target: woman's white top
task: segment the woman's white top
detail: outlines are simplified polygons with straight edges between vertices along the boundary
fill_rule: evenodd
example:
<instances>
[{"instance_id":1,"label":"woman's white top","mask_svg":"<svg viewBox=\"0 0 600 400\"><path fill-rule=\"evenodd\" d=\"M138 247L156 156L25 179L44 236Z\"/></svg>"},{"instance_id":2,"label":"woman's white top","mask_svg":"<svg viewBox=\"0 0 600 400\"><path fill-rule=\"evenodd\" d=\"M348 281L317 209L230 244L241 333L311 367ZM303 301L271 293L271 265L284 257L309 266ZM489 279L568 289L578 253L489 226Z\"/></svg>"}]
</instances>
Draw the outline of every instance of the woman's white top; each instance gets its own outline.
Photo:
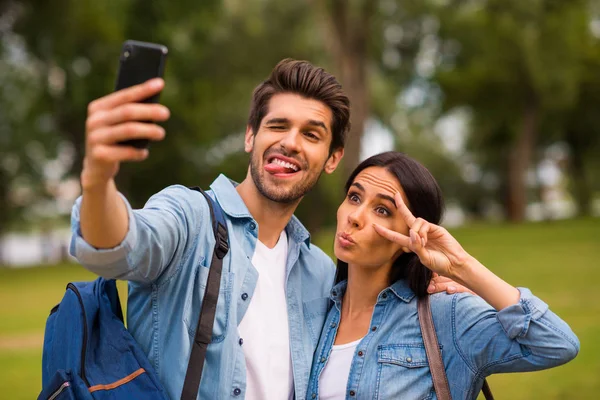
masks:
<instances>
[{"instance_id":1,"label":"woman's white top","mask_svg":"<svg viewBox=\"0 0 600 400\"><path fill-rule=\"evenodd\" d=\"M323 400L342 400L346 398L346 389L352 362L356 349L362 338L353 342L340 345L333 345L330 356L319 378L319 398Z\"/></svg>"}]
</instances>

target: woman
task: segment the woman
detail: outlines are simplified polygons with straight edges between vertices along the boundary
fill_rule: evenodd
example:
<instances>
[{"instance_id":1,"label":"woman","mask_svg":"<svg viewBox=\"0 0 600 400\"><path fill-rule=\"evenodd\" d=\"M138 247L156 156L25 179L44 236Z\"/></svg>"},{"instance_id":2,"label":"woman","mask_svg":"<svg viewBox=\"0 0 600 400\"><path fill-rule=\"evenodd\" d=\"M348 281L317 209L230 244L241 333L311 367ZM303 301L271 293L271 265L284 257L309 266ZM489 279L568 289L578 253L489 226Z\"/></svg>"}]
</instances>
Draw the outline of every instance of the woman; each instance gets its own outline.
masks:
<instances>
[{"instance_id":1,"label":"woman","mask_svg":"<svg viewBox=\"0 0 600 400\"><path fill-rule=\"evenodd\" d=\"M476 399L486 376L495 373L539 370L563 364L574 358L579 350L579 341L567 324L549 310L547 305L527 289L514 287L502 280L465 251L445 229L439 226L443 207L442 195L436 182L427 169L402 153L386 152L372 157L359 164L346 183L347 196L337 212L337 229L334 251L338 261L338 276L331 295L334 305L328 313L315 355L307 395L307 399L436 399L417 313L417 299L427 296L427 286L433 272L448 277L472 290L477 296L465 293L451 295L441 294L431 296L431 309L444 365L453 399Z\"/></svg>"}]
</instances>

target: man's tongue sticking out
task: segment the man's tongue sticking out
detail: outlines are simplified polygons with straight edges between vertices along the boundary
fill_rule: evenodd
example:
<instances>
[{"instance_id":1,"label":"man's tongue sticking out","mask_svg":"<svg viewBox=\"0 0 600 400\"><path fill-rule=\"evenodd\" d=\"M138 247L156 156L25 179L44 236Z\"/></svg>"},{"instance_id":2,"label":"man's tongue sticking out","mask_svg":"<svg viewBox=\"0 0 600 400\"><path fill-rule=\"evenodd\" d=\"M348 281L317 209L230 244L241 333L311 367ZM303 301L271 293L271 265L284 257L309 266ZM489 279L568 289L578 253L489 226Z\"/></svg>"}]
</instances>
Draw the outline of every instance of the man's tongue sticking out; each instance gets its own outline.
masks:
<instances>
[{"instance_id":1,"label":"man's tongue sticking out","mask_svg":"<svg viewBox=\"0 0 600 400\"><path fill-rule=\"evenodd\" d=\"M292 174L296 172L296 169L288 164L284 162L278 161L277 159L273 159L266 165L265 166L265 170L270 173L273 174Z\"/></svg>"}]
</instances>

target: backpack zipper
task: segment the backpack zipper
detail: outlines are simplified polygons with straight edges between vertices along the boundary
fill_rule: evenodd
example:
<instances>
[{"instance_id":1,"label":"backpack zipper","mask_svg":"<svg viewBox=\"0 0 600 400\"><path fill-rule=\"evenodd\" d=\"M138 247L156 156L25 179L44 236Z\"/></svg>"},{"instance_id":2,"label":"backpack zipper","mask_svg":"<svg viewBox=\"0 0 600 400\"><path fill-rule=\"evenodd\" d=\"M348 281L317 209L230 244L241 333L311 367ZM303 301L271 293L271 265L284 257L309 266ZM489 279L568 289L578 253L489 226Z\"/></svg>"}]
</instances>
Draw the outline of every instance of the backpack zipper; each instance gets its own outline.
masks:
<instances>
[{"instance_id":1,"label":"backpack zipper","mask_svg":"<svg viewBox=\"0 0 600 400\"><path fill-rule=\"evenodd\" d=\"M76 286L71 283L67 284L67 288L72 290L77 296L82 310L83 316L83 339L81 357L81 378L85 383L88 388L90 385L86 377L85 372L85 363L87 343L87 334L88 336L87 327L87 320L84 306L82 298Z\"/></svg>"},{"instance_id":2,"label":"backpack zipper","mask_svg":"<svg viewBox=\"0 0 600 400\"><path fill-rule=\"evenodd\" d=\"M61 394L64 389L70 386L69 381L65 382L47 399L50 400L54 400L57 396Z\"/></svg>"}]
</instances>

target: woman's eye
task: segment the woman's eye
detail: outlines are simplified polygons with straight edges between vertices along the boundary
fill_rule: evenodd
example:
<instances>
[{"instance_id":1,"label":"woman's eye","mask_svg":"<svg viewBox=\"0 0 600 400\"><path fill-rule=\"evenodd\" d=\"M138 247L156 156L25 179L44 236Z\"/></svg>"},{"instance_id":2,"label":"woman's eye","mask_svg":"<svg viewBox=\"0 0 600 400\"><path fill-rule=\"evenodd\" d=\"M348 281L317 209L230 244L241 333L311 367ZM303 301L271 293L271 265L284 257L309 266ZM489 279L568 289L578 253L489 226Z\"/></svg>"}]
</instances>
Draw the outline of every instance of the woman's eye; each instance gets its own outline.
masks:
<instances>
[{"instance_id":1,"label":"woman's eye","mask_svg":"<svg viewBox=\"0 0 600 400\"><path fill-rule=\"evenodd\" d=\"M377 214L379 214L383 216L389 216L390 214L390 213L386 208L382 207L378 207L376 210Z\"/></svg>"},{"instance_id":2,"label":"woman's eye","mask_svg":"<svg viewBox=\"0 0 600 400\"><path fill-rule=\"evenodd\" d=\"M349 195L348 193L348 199L352 202L357 203L361 200L360 199L358 195L354 193L350 193Z\"/></svg>"}]
</instances>

